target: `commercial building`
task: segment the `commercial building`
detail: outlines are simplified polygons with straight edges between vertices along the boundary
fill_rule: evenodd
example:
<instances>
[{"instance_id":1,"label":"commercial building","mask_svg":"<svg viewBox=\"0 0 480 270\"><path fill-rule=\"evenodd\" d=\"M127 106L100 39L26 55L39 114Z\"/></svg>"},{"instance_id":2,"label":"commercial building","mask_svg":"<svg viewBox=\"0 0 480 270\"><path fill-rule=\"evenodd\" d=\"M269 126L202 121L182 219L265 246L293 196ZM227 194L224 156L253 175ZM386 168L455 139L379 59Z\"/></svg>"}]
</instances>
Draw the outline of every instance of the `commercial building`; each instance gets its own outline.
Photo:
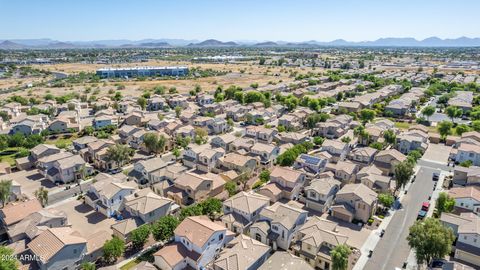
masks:
<instances>
[{"instance_id":1,"label":"commercial building","mask_svg":"<svg viewBox=\"0 0 480 270\"><path fill-rule=\"evenodd\" d=\"M188 74L188 68L183 66L164 67L158 66L146 66L144 67L136 67L114 68L101 68L96 71L96 75L102 78L110 78L133 77L138 77L161 76L184 76Z\"/></svg>"}]
</instances>

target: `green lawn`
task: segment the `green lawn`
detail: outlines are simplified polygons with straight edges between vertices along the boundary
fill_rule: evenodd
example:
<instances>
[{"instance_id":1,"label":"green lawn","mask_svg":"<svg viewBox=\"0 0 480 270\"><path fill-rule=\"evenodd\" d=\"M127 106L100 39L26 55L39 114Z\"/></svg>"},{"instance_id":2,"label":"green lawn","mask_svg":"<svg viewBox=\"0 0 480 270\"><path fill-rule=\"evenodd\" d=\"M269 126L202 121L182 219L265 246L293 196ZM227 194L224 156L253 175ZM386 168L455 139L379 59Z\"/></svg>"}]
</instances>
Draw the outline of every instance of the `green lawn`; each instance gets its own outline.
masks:
<instances>
[{"instance_id":1,"label":"green lawn","mask_svg":"<svg viewBox=\"0 0 480 270\"><path fill-rule=\"evenodd\" d=\"M127 270L131 269L137 265L142 261L138 259L138 258L134 260L133 260L126 264L121 267L120 270Z\"/></svg>"},{"instance_id":2,"label":"green lawn","mask_svg":"<svg viewBox=\"0 0 480 270\"><path fill-rule=\"evenodd\" d=\"M72 145L72 141L78 138L78 134L75 133L70 135L65 135L51 136L44 142L47 144L49 144L57 146L59 148L65 148L71 145Z\"/></svg>"},{"instance_id":3,"label":"green lawn","mask_svg":"<svg viewBox=\"0 0 480 270\"><path fill-rule=\"evenodd\" d=\"M413 124L411 124L407 122L395 122L394 124L396 128L403 129L407 129Z\"/></svg>"},{"instance_id":4,"label":"green lawn","mask_svg":"<svg viewBox=\"0 0 480 270\"><path fill-rule=\"evenodd\" d=\"M14 166L16 165L15 160L17 158L16 156L18 153L22 148L20 147L9 147L11 148L6 148L6 149L0 152L0 162L5 162L10 164L10 166Z\"/></svg>"}]
</instances>

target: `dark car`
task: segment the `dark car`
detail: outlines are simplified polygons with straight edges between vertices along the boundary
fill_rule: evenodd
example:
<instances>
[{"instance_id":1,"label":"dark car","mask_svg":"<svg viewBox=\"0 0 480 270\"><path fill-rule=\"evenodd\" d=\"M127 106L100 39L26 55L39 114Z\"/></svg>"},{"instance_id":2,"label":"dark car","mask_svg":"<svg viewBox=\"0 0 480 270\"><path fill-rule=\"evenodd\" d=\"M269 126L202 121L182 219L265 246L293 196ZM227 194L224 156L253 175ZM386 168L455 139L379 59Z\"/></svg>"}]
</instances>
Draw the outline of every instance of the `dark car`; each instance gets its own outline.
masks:
<instances>
[{"instance_id":1,"label":"dark car","mask_svg":"<svg viewBox=\"0 0 480 270\"><path fill-rule=\"evenodd\" d=\"M422 210L421 209L418 213L417 218L417 220L424 219L426 217L427 213L426 211Z\"/></svg>"},{"instance_id":2,"label":"dark car","mask_svg":"<svg viewBox=\"0 0 480 270\"><path fill-rule=\"evenodd\" d=\"M369 252L368 257L372 257L373 254L373 250L369 250Z\"/></svg>"},{"instance_id":3,"label":"dark car","mask_svg":"<svg viewBox=\"0 0 480 270\"><path fill-rule=\"evenodd\" d=\"M385 231L383 228L380 233L380 237L383 237L385 233Z\"/></svg>"}]
</instances>

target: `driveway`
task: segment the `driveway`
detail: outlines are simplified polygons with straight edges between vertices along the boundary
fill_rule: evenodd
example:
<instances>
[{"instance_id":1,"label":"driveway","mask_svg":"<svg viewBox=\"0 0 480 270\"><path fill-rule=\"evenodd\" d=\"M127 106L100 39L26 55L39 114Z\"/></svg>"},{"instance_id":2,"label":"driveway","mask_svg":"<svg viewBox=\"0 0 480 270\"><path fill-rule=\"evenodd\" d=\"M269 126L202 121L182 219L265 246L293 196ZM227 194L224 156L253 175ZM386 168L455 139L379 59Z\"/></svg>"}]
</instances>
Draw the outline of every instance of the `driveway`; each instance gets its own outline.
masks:
<instances>
[{"instance_id":1,"label":"driveway","mask_svg":"<svg viewBox=\"0 0 480 270\"><path fill-rule=\"evenodd\" d=\"M52 182L46 179L40 174L39 174L37 170L29 170L27 171L23 170L9 174L0 176L0 180L12 180L16 182L21 185L21 189L22 193L26 195L29 198L34 198L34 192L42 186L48 190L56 189L56 186Z\"/></svg>"},{"instance_id":2,"label":"driveway","mask_svg":"<svg viewBox=\"0 0 480 270\"><path fill-rule=\"evenodd\" d=\"M72 227L73 229L78 231L82 236L87 237L94 233L104 230L111 234L112 230L110 226L114 224L115 220L111 218L107 218L103 215L92 208L86 204L84 204L82 200L70 199L64 202L51 207L65 212L68 218L68 222Z\"/></svg>"},{"instance_id":3,"label":"driveway","mask_svg":"<svg viewBox=\"0 0 480 270\"><path fill-rule=\"evenodd\" d=\"M422 159L425 160L437 162L447 164L448 162L449 155L451 151L452 147L451 146L447 146L443 144L436 144L430 143L425 153L424 154Z\"/></svg>"}]
</instances>

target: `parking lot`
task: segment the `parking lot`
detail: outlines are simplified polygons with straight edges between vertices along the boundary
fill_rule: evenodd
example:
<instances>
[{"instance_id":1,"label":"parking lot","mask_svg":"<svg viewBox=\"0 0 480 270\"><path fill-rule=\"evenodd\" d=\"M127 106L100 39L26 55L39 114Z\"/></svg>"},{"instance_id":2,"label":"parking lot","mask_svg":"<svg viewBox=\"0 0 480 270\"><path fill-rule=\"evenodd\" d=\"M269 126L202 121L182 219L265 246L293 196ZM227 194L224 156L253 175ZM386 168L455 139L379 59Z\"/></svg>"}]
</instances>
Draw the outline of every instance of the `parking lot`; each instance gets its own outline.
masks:
<instances>
[{"instance_id":1,"label":"parking lot","mask_svg":"<svg viewBox=\"0 0 480 270\"><path fill-rule=\"evenodd\" d=\"M92 234L103 230L112 233L110 226L115 223L115 220L111 218L107 218L102 214L97 212L92 208L86 204L84 204L82 200L70 199L58 204L52 206L56 209L64 211L68 217L68 221L71 225L73 229L78 231L82 236L87 237Z\"/></svg>"}]
</instances>

